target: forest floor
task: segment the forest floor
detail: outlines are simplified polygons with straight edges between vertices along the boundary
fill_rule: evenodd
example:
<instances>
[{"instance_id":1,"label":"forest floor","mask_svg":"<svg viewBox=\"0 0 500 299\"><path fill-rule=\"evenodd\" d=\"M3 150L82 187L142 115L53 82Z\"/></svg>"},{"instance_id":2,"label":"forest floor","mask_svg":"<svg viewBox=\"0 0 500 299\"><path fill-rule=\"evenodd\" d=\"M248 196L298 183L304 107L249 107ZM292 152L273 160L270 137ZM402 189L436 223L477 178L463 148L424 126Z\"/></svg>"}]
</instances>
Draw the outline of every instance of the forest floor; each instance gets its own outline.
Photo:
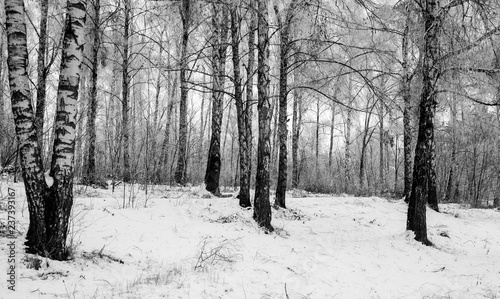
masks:
<instances>
[{"instance_id":1,"label":"forest floor","mask_svg":"<svg viewBox=\"0 0 500 299\"><path fill-rule=\"evenodd\" d=\"M22 252L21 246L28 222L27 206L22 185L15 183L18 227L21 233L17 240L17 289L14 294L7 290L6 279L8 239L0 233L0 297L5 298L375 298L500 298L500 210L468 209L456 204L440 204L441 214L428 209L428 235L434 246L428 247L414 241L412 234L405 231L407 205L403 202L374 197L329 196L313 195L302 192L290 192L287 200L288 210L273 210L274 233L267 234L258 228L252 218L252 211L239 208L237 198L212 198L201 187L183 188L156 187L153 192L129 188L124 192L122 185L113 193L109 190L75 187L76 192L70 235L74 258L66 262L38 259ZM2 182L0 196L6 197L7 183ZM0 219L5 222L7 213L2 209ZM123 201L134 206L123 209Z\"/></svg>"}]
</instances>

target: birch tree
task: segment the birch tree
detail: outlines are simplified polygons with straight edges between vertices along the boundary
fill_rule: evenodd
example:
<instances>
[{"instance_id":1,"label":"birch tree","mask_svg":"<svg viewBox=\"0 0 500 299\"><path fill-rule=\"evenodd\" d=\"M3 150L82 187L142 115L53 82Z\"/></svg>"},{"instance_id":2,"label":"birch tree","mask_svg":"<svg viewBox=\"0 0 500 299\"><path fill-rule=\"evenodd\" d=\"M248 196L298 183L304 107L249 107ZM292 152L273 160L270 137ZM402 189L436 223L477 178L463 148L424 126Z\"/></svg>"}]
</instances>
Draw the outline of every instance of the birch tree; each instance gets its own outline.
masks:
<instances>
[{"instance_id":1,"label":"birch tree","mask_svg":"<svg viewBox=\"0 0 500 299\"><path fill-rule=\"evenodd\" d=\"M434 120L436 108L436 96L435 89L439 73L438 54L439 45L438 40L439 21L437 17L439 10L438 4L436 0L426 0L422 2L421 11L424 22L424 41L422 56L422 87L420 99L420 109L419 126L417 142L415 153L412 190L409 201L407 220L407 230L412 230L415 234L415 239L427 245L431 244L427 237L426 214L426 205L429 199L437 195L429 193L436 190L431 187L435 181L435 173L433 161L435 153L434 134Z\"/></svg>"},{"instance_id":2,"label":"birch tree","mask_svg":"<svg viewBox=\"0 0 500 299\"><path fill-rule=\"evenodd\" d=\"M268 30L269 26L268 21L268 0L259 0L257 9L258 21L258 42L257 46L258 52L258 67L257 71L258 79L258 117L259 131L257 155L257 164L256 185L253 217L259 226L269 231L274 230L271 224L271 208L269 198L269 175L270 153L270 129L271 117L269 91L269 41Z\"/></svg>"},{"instance_id":3,"label":"birch tree","mask_svg":"<svg viewBox=\"0 0 500 299\"><path fill-rule=\"evenodd\" d=\"M297 188L299 183L299 178L300 174L299 167L299 161L298 157L299 143L302 121L302 96L296 89L294 92L293 108L292 119L292 188Z\"/></svg>"},{"instance_id":4,"label":"birch tree","mask_svg":"<svg viewBox=\"0 0 500 299\"><path fill-rule=\"evenodd\" d=\"M0 148L0 163L0 167L3 167L2 162L3 164L3 150L5 137L4 135L6 130L5 111L5 106L4 87L4 78L5 74L4 63L6 59L4 52L5 42L5 30L0 30ZM0 22L5 24L5 16L3 6L0 9Z\"/></svg>"},{"instance_id":5,"label":"birch tree","mask_svg":"<svg viewBox=\"0 0 500 299\"><path fill-rule=\"evenodd\" d=\"M412 138L411 117L411 77L409 69L409 42L410 16L409 2L404 6L405 12L405 20L402 38L402 46L401 50L402 58L402 76L401 85L403 101L403 125L404 135L403 139L404 163L404 193L405 201L408 202L410 197L412 180L411 174L412 172L411 166L412 166L411 158L412 154L411 142Z\"/></svg>"},{"instance_id":6,"label":"birch tree","mask_svg":"<svg viewBox=\"0 0 500 299\"><path fill-rule=\"evenodd\" d=\"M34 115L29 88L28 65L28 54L26 32L26 25L24 17L25 8L23 0L6 0L5 3L8 44L8 57L9 79L12 107L16 129L16 133L19 143L20 159L28 203L30 222L26 239L27 252L37 254L57 260L67 259L70 254L69 249L66 244L69 218L73 202L73 163L75 143L76 120L77 102L84 42L84 27L86 15L86 1L71 0L67 1L67 11L57 97L57 105L55 123L55 133L50 170L44 176L40 149L37 138Z\"/></svg>"},{"instance_id":7,"label":"birch tree","mask_svg":"<svg viewBox=\"0 0 500 299\"><path fill-rule=\"evenodd\" d=\"M188 133L187 116L188 78L188 56L187 49L189 37L189 30L191 19L191 0L182 0L180 9L180 13L182 21L182 34L181 47L180 70L180 92L179 115L179 126L178 149L178 153L177 166L175 172L175 181L179 184L183 185L186 183L187 163L187 143Z\"/></svg>"},{"instance_id":8,"label":"birch tree","mask_svg":"<svg viewBox=\"0 0 500 299\"><path fill-rule=\"evenodd\" d=\"M213 17L212 25L213 29L212 44L212 68L213 72L212 97L212 133L210 141L205 178L206 190L220 197L219 183L221 166L220 140L223 109L225 66L227 43L227 34L229 28L227 22L229 16L227 6L223 4L213 4Z\"/></svg>"},{"instance_id":9,"label":"birch tree","mask_svg":"<svg viewBox=\"0 0 500 299\"><path fill-rule=\"evenodd\" d=\"M279 89L279 126L278 130L279 140L279 163L278 180L276 190L275 206L279 207L286 208L285 196L287 185L287 119L288 121L287 110L288 80L287 82L289 64L288 62L291 45L290 42L290 29L292 20L298 1L296 0L292 0L287 9L285 10L284 19L280 15L279 10L277 6L274 7L277 16L280 33L280 66Z\"/></svg>"},{"instance_id":10,"label":"birch tree","mask_svg":"<svg viewBox=\"0 0 500 299\"><path fill-rule=\"evenodd\" d=\"M93 18L92 41L91 88L89 100L89 104L87 118L87 144L88 148L87 157L86 182L91 185L96 183L95 157L96 145L96 126L97 104L97 90L98 68L98 57L100 45L99 26L100 28L100 0L93 0L93 9L94 13Z\"/></svg>"},{"instance_id":11,"label":"birch tree","mask_svg":"<svg viewBox=\"0 0 500 299\"><path fill-rule=\"evenodd\" d=\"M129 68L129 47L130 27L131 5L131 0L124 0L124 16L122 48L122 100L122 119L123 165L123 173L122 177L125 182L129 182L131 178L130 169L130 154L129 150L130 144L129 139L130 135L129 126L129 97L130 93L129 88L130 83Z\"/></svg>"},{"instance_id":12,"label":"birch tree","mask_svg":"<svg viewBox=\"0 0 500 299\"><path fill-rule=\"evenodd\" d=\"M241 84L239 44L240 44L240 29L241 17L238 12L237 7L233 6L231 10L231 40L233 71L234 97L237 113L239 150L240 182L240 188L238 196L239 200L239 205L244 208L251 206L250 197L251 163L251 149L252 145L251 136L251 117L252 105L251 101L253 92L252 90L253 86L252 82L253 74L248 74L247 91L247 97L245 102L243 99L243 94ZM255 21L253 4L250 2L249 48L249 62L247 68L253 71L254 41Z\"/></svg>"}]
</instances>

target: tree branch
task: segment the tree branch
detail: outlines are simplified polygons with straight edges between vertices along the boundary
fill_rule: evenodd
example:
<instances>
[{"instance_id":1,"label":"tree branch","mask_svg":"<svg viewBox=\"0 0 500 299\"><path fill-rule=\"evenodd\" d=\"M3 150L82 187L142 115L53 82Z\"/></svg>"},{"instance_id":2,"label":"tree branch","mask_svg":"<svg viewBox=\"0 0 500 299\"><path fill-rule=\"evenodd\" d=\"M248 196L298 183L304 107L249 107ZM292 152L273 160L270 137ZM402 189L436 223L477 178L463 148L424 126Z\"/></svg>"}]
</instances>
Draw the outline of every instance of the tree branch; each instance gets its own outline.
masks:
<instances>
[{"instance_id":1,"label":"tree branch","mask_svg":"<svg viewBox=\"0 0 500 299\"><path fill-rule=\"evenodd\" d=\"M436 91L436 94L441 93L452 93L450 94L461 96L476 103L481 104L487 106L500 106L500 102L497 101L496 103L486 102L479 100L466 94L460 93L459 92L447 89L442 89L444 90L440 90Z\"/></svg>"},{"instance_id":2,"label":"tree branch","mask_svg":"<svg viewBox=\"0 0 500 299\"><path fill-rule=\"evenodd\" d=\"M497 27L489 31L472 43L462 48L456 50L452 52L446 54L440 58L441 62L443 60L449 59L451 57L461 54L470 50L477 46L482 42L487 39L488 39L493 35L500 31L500 26L497 26Z\"/></svg>"}]
</instances>

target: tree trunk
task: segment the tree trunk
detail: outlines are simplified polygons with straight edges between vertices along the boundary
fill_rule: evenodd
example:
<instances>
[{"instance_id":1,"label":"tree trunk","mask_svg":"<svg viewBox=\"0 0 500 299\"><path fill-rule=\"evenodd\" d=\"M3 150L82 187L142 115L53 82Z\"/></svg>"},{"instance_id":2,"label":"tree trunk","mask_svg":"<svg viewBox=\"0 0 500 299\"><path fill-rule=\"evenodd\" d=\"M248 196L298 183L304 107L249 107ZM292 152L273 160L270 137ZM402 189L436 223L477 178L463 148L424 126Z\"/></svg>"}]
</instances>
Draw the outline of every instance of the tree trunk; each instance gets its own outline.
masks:
<instances>
[{"instance_id":1,"label":"tree trunk","mask_svg":"<svg viewBox=\"0 0 500 299\"><path fill-rule=\"evenodd\" d=\"M139 124L138 126L137 109L137 105L143 103L142 94L141 73L138 73L131 78L133 83L131 84L133 96L129 97L131 99L130 106L131 111L130 115L129 128L145 127L145 125L141 124L139 119ZM141 150L139 152L136 150L137 146L137 136L138 130L133 128L130 132L130 151L131 155L130 159L133 171L129 173L131 173L131 177L133 181L138 180L137 175L139 170L138 166ZM143 108L140 108L141 112Z\"/></svg>"},{"instance_id":2,"label":"tree trunk","mask_svg":"<svg viewBox=\"0 0 500 299\"><path fill-rule=\"evenodd\" d=\"M497 136L496 143L497 153L496 151L497 157L497 174L496 172L497 180L497 184L494 202L494 207L495 207L499 208L500 206L496 203L500 203L500 85L497 89L497 104L498 104L496 108L497 130ZM500 65L500 56L496 56L497 61L497 65Z\"/></svg>"},{"instance_id":3,"label":"tree trunk","mask_svg":"<svg viewBox=\"0 0 500 299\"><path fill-rule=\"evenodd\" d=\"M408 203L410 198L412 179L412 163L411 159L412 153L411 142L412 138L411 129L411 95L410 91L411 84L411 80L409 72L408 60L409 50L409 32L410 12L408 4L405 6L406 12L406 20L403 34L402 49L402 94L404 103L403 114L404 138L403 136L404 148L404 200Z\"/></svg>"},{"instance_id":4,"label":"tree trunk","mask_svg":"<svg viewBox=\"0 0 500 299\"><path fill-rule=\"evenodd\" d=\"M21 156L21 164L30 217L30 222L26 240L27 252L42 255L47 255L47 226L45 222L45 201L48 187L45 182L40 150L37 140L36 126L33 120L34 118L31 95L29 88L30 82L27 71L28 67L28 56L24 1L20 0L6 0L5 3L8 56L9 81L11 97L11 105L14 118L19 146L19 152Z\"/></svg>"},{"instance_id":5,"label":"tree trunk","mask_svg":"<svg viewBox=\"0 0 500 299\"><path fill-rule=\"evenodd\" d=\"M500 151L500 106L499 104L496 108L497 128L498 128L497 135L497 185L495 197L495 201L499 203L500 203ZM500 104L500 86L497 90L497 103ZM500 206L495 203L494 206L498 208L500 207Z\"/></svg>"},{"instance_id":6,"label":"tree trunk","mask_svg":"<svg viewBox=\"0 0 500 299\"><path fill-rule=\"evenodd\" d=\"M5 132L6 130L5 112L4 91L4 75L5 77L4 66L5 57L4 54L4 44L5 46L4 29L0 33L0 132ZM3 8L0 12L0 23L5 24L5 17L3 13ZM3 134L0 134L0 146L3 147L5 138L4 138ZM0 167L3 160L0 150Z\"/></svg>"},{"instance_id":7,"label":"tree trunk","mask_svg":"<svg viewBox=\"0 0 500 299\"><path fill-rule=\"evenodd\" d=\"M207 161L207 165L205 177L206 190L220 197L219 181L220 179L221 164L220 141L221 128L223 113L224 85L226 52L227 48L227 36L228 30L227 21L228 19L227 8L213 4L213 17L212 22L214 30L212 40L212 64L213 76L212 99L212 132Z\"/></svg>"},{"instance_id":8,"label":"tree trunk","mask_svg":"<svg viewBox=\"0 0 500 299\"><path fill-rule=\"evenodd\" d=\"M169 158L168 157L169 152L170 134L170 129L172 121L172 117L174 112L176 94L177 82L177 78L171 78L175 81L170 84L170 97L167 106L167 112L164 133L164 137L161 149L161 152L159 160L160 166L158 167L157 178L158 182L167 181L161 178L162 172L163 169L163 175L167 177L168 162Z\"/></svg>"},{"instance_id":9,"label":"tree trunk","mask_svg":"<svg viewBox=\"0 0 500 299\"><path fill-rule=\"evenodd\" d=\"M5 106L4 87L4 78L5 74L4 63L6 61L6 57L4 55L4 48L6 44L5 33L5 29L0 31L0 132L6 132ZM5 25L5 18L4 7L0 7L0 23ZM3 134L0 134L0 146L4 147L4 142L5 138L4 138ZM0 150L0 166L2 166L3 157Z\"/></svg>"},{"instance_id":10,"label":"tree trunk","mask_svg":"<svg viewBox=\"0 0 500 299\"><path fill-rule=\"evenodd\" d=\"M204 116L205 111L204 107L205 107L206 96L207 92L203 92L202 95L201 101L200 116L199 140L198 159L198 165L199 169L202 169L203 165L202 161L204 156L203 149L204 132L205 130L204 122L205 114ZM203 82L206 82L206 72L204 68L203 69Z\"/></svg>"},{"instance_id":11,"label":"tree trunk","mask_svg":"<svg viewBox=\"0 0 500 299\"><path fill-rule=\"evenodd\" d=\"M362 190L367 187L365 186L366 182L366 168L365 164L366 156L366 151L369 143L371 139L372 135L375 130L375 128L370 132L370 122L372 114L373 108L369 111L368 110L370 105L370 101L367 101L366 112L367 110L367 115L365 119L364 128L361 147L360 161L359 172L359 177L360 187Z\"/></svg>"},{"instance_id":12,"label":"tree trunk","mask_svg":"<svg viewBox=\"0 0 500 299\"><path fill-rule=\"evenodd\" d=\"M279 148L278 131L279 109L279 97L273 95L277 93L273 85L269 92L271 100L270 116L271 122L271 147L270 170L270 177L274 178L277 177L278 171L278 160Z\"/></svg>"},{"instance_id":13,"label":"tree trunk","mask_svg":"<svg viewBox=\"0 0 500 299\"><path fill-rule=\"evenodd\" d=\"M443 198L443 202L447 202L454 201L453 187L455 184L455 180L456 158L457 153L456 136L456 107L455 96L452 100L450 107L451 121L451 155L450 168L444 197Z\"/></svg>"},{"instance_id":14,"label":"tree trunk","mask_svg":"<svg viewBox=\"0 0 500 299\"><path fill-rule=\"evenodd\" d=\"M496 153L496 163L497 161L496 175L497 187L494 193L494 207L499 207L497 203L500 203L500 85L497 85L496 94L496 116L497 124ZM491 45L494 56L494 69L500 69L500 46L497 34L497 39L495 39L495 34L489 37ZM488 16L485 12L487 11L481 11L481 16L483 23L485 27L489 32L491 23L488 20ZM497 84L500 83L500 75L495 72L490 75L491 79L497 82ZM457 197L455 193L458 193L458 189L456 186L453 198ZM459 179L457 179L456 184L458 187L459 183Z\"/></svg>"},{"instance_id":15,"label":"tree trunk","mask_svg":"<svg viewBox=\"0 0 500 299\"><path fill-rule=\"evenodd\" d=\"M94 0L93 5L94 12L93 25L93 32L92 57L91 74L91 88L89 100L89 104L87 118L87 136L88 140L87 166L85 173L86 181L87 184L91 185L96 183L95 157L96 137L96 125L97 103L97 89L98 67L98 55L100 46L99 35L100 9L100 0Z\"/></svg>"},{"instance_id":16,"label":"tree trunk","mask_svg":"<svg viewBox=\"0 0 500 299\"><path fill-rule=\"evenodd\" d=\"M410 108L405 102L405 107L403 112L404 134L404 150L404 197L406 202L408 203L410 196L411 192L412 176L412 163L411 159L412 155L411 139L412 139L410 119L411 115Z\"/></svg>"},{"instance_id":17,"label":"tree trunk","mask_svg":"<svg viewBox=\"0 0 500 299\"><path fill-rule=\"evenodd\" d=\"M345 127L345 161L344 165L345 181L345 192L351 192L351 174L350 170L351 160L351 152L350 148L351 138L352 116L352 109L347 108L347 115ZM352 84L350 80L349 85L349 97L351 97L351 92ZM351 105L353 101L351 98L349 98L349 105Z\"/></svg>"},{"instance_id":18,"label":"tree trunk","mask_svg":"<svg viewBox=\"0 0 500 299\"><path fill-rule=\"evenodd\" d=\"M497 165L496 178L497 184L494 201L494 207L500 208L500 149L500 85L497 86L496 95L497 104L496 109L497 131L496 145ZM496 69L500 68L500 48L497 46L494 52L495 56L495 67ZM497 83L500 83L500 76L496 73L496 79ZM492 44L493 46L493 39ZM457 182L458 184L458 179Z\"/></svg>"},{"instance_id":19,"label":"tree trunk","mask_svg":"<svg viewBox=\"0 0 500 299\"><path fill-rule=\"evenodd\" d=\"M398 141L399 135L396 134L395 138L394 147L395 145L394 156L394 166L395 170L394 181L394 192L398 192L398 185L399 177L398 179L399 165L399 157Z\"/></svg>"},{"instance_id":20,"label":"tree trunk","mask_svg":"<svg viewBox=\"0 0 500 299\"><path fill-rule=\"evenodd\" d=\"M318 182L320 174L319 167L319 142L320 122L320 101L319 96L316 100L316 118L315 139L315 144L314 148L315 152L315 178L316 182Z\"/></svg>"},{"instance_id":21,"label":"tree trunk","mask_svg":"<svg viewBox=\"0 0 500 299\"><path fill-rule=\"evenodd\" d=\"M500 85L497 88L496 100L497 99L496 115L497 125L497 135L496 144L497 152L496 150L497 158L497 170L496 174L497 178L497 185L495 195L494 203L494 207L500 208L500 173ZM495 67L500 69L500 49L495 50ZM497 75L497 83L499 83L500 76Z\"/></svg>"},{"instance_id":22,"label":"tree trunk","mask_svg":"<svg viewBox=\"0 0 500 299\"><path fill-rule=\"evenodd\" d=\"M258 92L259 130L258 147L257 166L256 185L253 217L259 226L269 231L274 230L271 224L271 208L269 198L269 175L270 153L270 117L271 113L270 109L269 86L269 62L268 11L268 0L258 0L258 67L257 71L258 75Z\"/></svg>"},{"instance_id":23,"label":"tree trunk","mask_svg":"<svg viewBox=\"0 0 500 299\"><path fill-rule=\"evenodd\" d=\"M40 0L40 23L39 34L38 57L37 74L38 72L37 93L37 100L35 118L35 123L39 145L43 157L44 148L43 141L43 132L45 108L46 94L46 82L48 71L45 64L47 39L47 27L48 5L48 0Z\"/></svg>"},{"instance_id":24,"label":"tree trunk","mask_svg":"<svg viewBox=\"0 0 500 299\"><path fill-rule=\"evenodd\" d=\"M77 102L80 74L80 67L83 56L85 13L85 2L77 1L68 1L68 13L66 22L60 72L55 123L55 135L50 173L44 177L40 150L38 144L30 93L28 88L29 80L27 73L27 67L28 55L26 43L26 27L24 19L25 10L23 1L15 0L6 0L5 4L7 15L7 28L9 55L8 60L12 105L21 158L21 163L30 216L30 224L28 229L26 245L28 252L59 260L65 260L70 253L66 245L66 239L68 231L68 223L73 200L73 163L75 144Z\"/></svg>"},{"instance_id":25,"label":"tree trunk","mask_svg":"<svg viewBox=\"0 0 500 299\"><path fill-rule=\"evenodd\" d=\"M153 162L153 169L151 177L148 177L148 180L159 182L157 180L158 167L159 163L158 162L157 137L160 133L159 117L160 105L161 83L162 71L164 71L159 68L156 81L155 104L153 115L152 135L151 150L152 148L151 158ZM162 55L162 51L163 47L159 45L159 56L161 61L163 59ZM163 31L162 36L163 38Z\"/></svg>"},{"instance_id":26,"label":"tree trunk","mask_svg":"<svg viewBox=\"0 0 500 299\"><path fill-rule=\"evenodd\" d=\"M224 132L224 136L222 148L222 156L226 156L225 153L227 146L226 148L227 139L228 141L228 136L230 132L229 128L231 120L232 106L229 106L228 109L227 115L225 128Z\"/></svg>"},{"instance_id":27,"label":"tree trunk","mask_svg":"<svg viewBox=\"0 0 500 299\"><path fill-rule=\"evenodd\" d=\"M382 100L380 100L379 105L379 171L380 187L380 191L382 192L386 189L385 166L384 151L385 153L384 143L385 145L384 124L384 104Z\"/></svg>"},{"instance_id":28,"label":"tree trunk","mask_svg":"<svg viewBox=\"0 0 500 299\"><path fill-rule=\"evenodd\" d=\"M333 175L333 146L334 142L335 122L335 105L332 101L331 106L331 114L330 131L329 150L329 154L328 167L331 175L332 173Z\"/></svg>"},{"instance_id":29,"label":"tree trunk","mask_svg":"<svg viewBox=\"0 0 500 299\"><path fill-rule=\"evenodd\" d=\"M248 117L248 109L243 101L242 96L240 69L239 42L240 37L239 26L241 19L238 14L236 5L231 8L231 35L232 55L234 82L234 96L237 113L238 134L239 148L240 182L240 190L238 195L240 207L246 208L251 206L250 197L250 170L251 158L248 154L249 149L248 146L249 143L247 139L249 136L247 135L248 127L251 123ZM249 30L253 31L254 29L251 25Z\"/></svg>"},{"instance_id":30,"label":"tree trunk","mask_svg":"<svg viewBox=\"0 0 500 299\"><path fill-rule=\"evenodd\" d=\"M4 63L5 59L4 54L4 44L3 30L0 34L0 132L4 132L6 131L5 110L4 95L3 97L4 91ZM0 133L0 147L3 147L5 138L3 133ZM0 150L0 166L2 166L3 158ZM4 22L3 18L0 18L0 22Z\"/></svg>"},{"instance_id":31,"label":"tree trunk","mask_svg":"<svg viewBox=\"0 0 500 299\"><path fill-rule=\"evenodd\" d=\"M430 208L432 208L434 211L439 212L438 202L437 191L436 177L436 173L435 168L436 170L435 149L435 142L432 142L431 147L431 151L430 149L431 154L429 158L430 167L429 182L428 181L429 187L429 192L427 202Z\"/></svg>"},{"instance_id":32,"label":"tree trunk","mask_svg":"<svg viewBox=\"0 0 500 299\"><path fill-rule=\"evenodd\" d=\"M251 182L252 158L253 146L253 141L252 120L253 114L254 96L253 92L254 84L255 56L255 32L257 29L257 18L255 5L255 1L249 1L249 10L250 24L248 36L248 54L247 69L246 102L246 112L247 116L246 127L247 132L246 133L247 150L248 174L247 178L248 182L248 187L250 190ZM248 199L243 199L240 196L240 206L242 203L250 205L250 194L248 189L248 194L244 195L248 195Z\"/></svg>"},{"instance_id":33,"label":"tree trunk","mask_svg":"<svg viewBox=\"0 0 500 299\"><path fill-rule=\"evenodd\" d=\"M76 110L78 95L78 89L81 70L81 64L83 60L83 47L85 42L84 29L86 14L86 1L70 0L68 4L68 12L62 52L55 123L55 136L50 174L54 181L51 191L53 197L47 200L46 210L48 242L52 258L60 260L66 258L69 253L66 244L66 240L68 229L68 225L73 199L73 164L75 140Z\"/></svg>"},{"instance_id":34,"label":"tree trunk","mask_svg":"<svg viewBox=\"0 0 500 299\"><path fill-rule=\"evenodd\" d=\"M290 28L297 0L292 0L286 12L284 23L280 18L277 6L274 7L278 19L280 31L280 66L279 89L279 126L278 130L279 138L279 164L277 188L276 189L275 206L286 208L285 198L287 185L287 139L288 135L287 126L287 102L288 88L287 84L288 66L288 59L290 47Z\"/></svg>"},{"instance_id":35,"label":"tree trunk","mask_svg":"<svg viewBox=\"0 0 500 299\"><path fill-rule=\"evenodd\" d=\"M293 111L292 122L292 188L297 188L299 183L299 172L298 151L299 139L300 135L302 108L302 100L300 96L296 90L294 93Z\"/></svg>"},{"instance_id":36,"label":"tree trunk","mask_svg":"<svg viewBox=\"0 0 500 299\"><path fill-rule=\"evenodd\" d=\"M174 103L172 98L167 105L167 117L164 132L164 136L161 149L160 162L160 166L158 167L157 178L157 182L165 182L166 180L162 178L162 169L163 171L163 175L166 176L165 170L168 166L168 157L170 138L170 130L172 118L173 110Z\"/></svg>"},{"instance_id":37,"label":"tree trunk","mask_svg":"<svg viewBox=\"0 0 500 299\"><path fill-rule=\"evenodd\" d=\"M111 118L110 122L112 127L109 131L109 137L111 168L111 173L114 180L120 179L121 172L118 164L119 164L122 147L121 146L121 138L119 138L121 129L120 116L118 111L120 111L119 102L120 86L119 82L120 72L120 64L113 62L112 65L112 71L110 103L110 112ZM115 57L120 54L119 45L118 31L114 30L113 33L112 38L114 42L113 50L113 54ZM112 19L113 25L119 26L118 20ZM114 184L113 186L113 192L114 190Z\"/></svg>"},{"instance_id":38,"label":"tree trunk","mask_svg":"<svg viewBox=\"0 0 500 299\"><path fill-rule=\"evenodd\" d=\"M187 73L188 64L187 49L189 36L190 18L190 5L191 0L182 0L180 12L182 21L182 33L180 67L180 92L179 115L179 125L178 148L178 155L177 166L175 172L175 182L181 185L185 185L186 181L187 165L187 158L186 154L187 148L187 136L188 132L187 123L187 103L188 91L187 80L188 82Z\"/></svg>"},{"instance_id":39,"label":"tree trunk","mask_svg":"<svg viewBox=\"0 0 500 299\"><path fill-rule=\"evenodd\" d=\"M439 28L436 17L439 9L435 0L426 0L425 8L422 10L424 22L424 45L422 61L422 88L420 102L420 114L419 129L415 154L412 189L408 208L407 229L415 232L415 239L427 245L432 244L427 238L426 215L426 202L436 194L429 194L436 191L432 187L435 183L435 174L433 160L435 154L434 137L434 121L436 106L436 100L435 85L439 74L438 63L438 40L437 36Z\"/></svg>"},{"instance_id":40,"label":"tree trunk","mask_svg":"<svg viewBox=\"0 0 500 299\"><path fill-rule=\"evenodd\" d=\"M131 9L130 4L131 4L130 0L124 0L124 22L123 45L122 78L122 123L123 145L123 182L129 182L131 178L130 173L130 157L129 148L130 144L129 137L130 132L129 129L129 88L130 82L129 69L129 40L130 18Z\"/></svg>"}]
</instances>

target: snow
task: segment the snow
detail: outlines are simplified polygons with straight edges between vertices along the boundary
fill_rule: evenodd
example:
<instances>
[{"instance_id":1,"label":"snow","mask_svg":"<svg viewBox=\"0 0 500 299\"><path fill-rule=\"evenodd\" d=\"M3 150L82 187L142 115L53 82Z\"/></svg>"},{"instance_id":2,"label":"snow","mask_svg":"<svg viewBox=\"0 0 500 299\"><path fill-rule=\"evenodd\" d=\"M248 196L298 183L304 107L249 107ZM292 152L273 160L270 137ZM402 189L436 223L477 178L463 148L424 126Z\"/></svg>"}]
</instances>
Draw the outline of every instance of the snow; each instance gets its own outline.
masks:
<instances>
[{"instance_id":1,"label":"snow","mask_svg":"<svg viewBox=\"0 0 500 299\"><path fill-rule=\"evenodd\" d=\"M293 198L291 191L287 199L288 210L273 210L274 233L268 234L258 228L252 218L252 210L241 210L237 198L213 198L202 187L182 188L157 187L147 195L136 185L134 189L117 188L113 194L110 190L77 187L70 236L75 252L75 258L69 262L43 261L40 270L29 269L23 259L33 257L18 250L18 278L16 296L7 296L5 271L0 272L0 297L6 298L231 298L493 298L500 296L500 214L499 210L467 209L455 204L441 205L442 214L427 210L429 238L436 246L428 247L414 241L412 233L405 231L407 206L403 202L374 197L365 198L348 196L334 197L316 196L301 192L292 192L307 197ZM24 233L28 222L27 204L22 201L22 186L16 186L18 205L17 217ZM7 266L7 239L2 236L0 243L0 265ZM133 208L121 209L124 198L134 204ZM5 211L1 211L0 219L6 221ZM1 184L3 195L7 185ZM17 243L23 244L20 236Z\"/></svg>"},{"instance_id":2,"label":"snow","mask_svg":"<svg viewBox=\"0 0 500 299\"><path fill-rule=\"evenodd\" d=\"M54 184L54 180L52 176L50 176L50 171L46 171L44 174L45 180L46 183L49 188Z\"/></svg>"}]
</instances>

